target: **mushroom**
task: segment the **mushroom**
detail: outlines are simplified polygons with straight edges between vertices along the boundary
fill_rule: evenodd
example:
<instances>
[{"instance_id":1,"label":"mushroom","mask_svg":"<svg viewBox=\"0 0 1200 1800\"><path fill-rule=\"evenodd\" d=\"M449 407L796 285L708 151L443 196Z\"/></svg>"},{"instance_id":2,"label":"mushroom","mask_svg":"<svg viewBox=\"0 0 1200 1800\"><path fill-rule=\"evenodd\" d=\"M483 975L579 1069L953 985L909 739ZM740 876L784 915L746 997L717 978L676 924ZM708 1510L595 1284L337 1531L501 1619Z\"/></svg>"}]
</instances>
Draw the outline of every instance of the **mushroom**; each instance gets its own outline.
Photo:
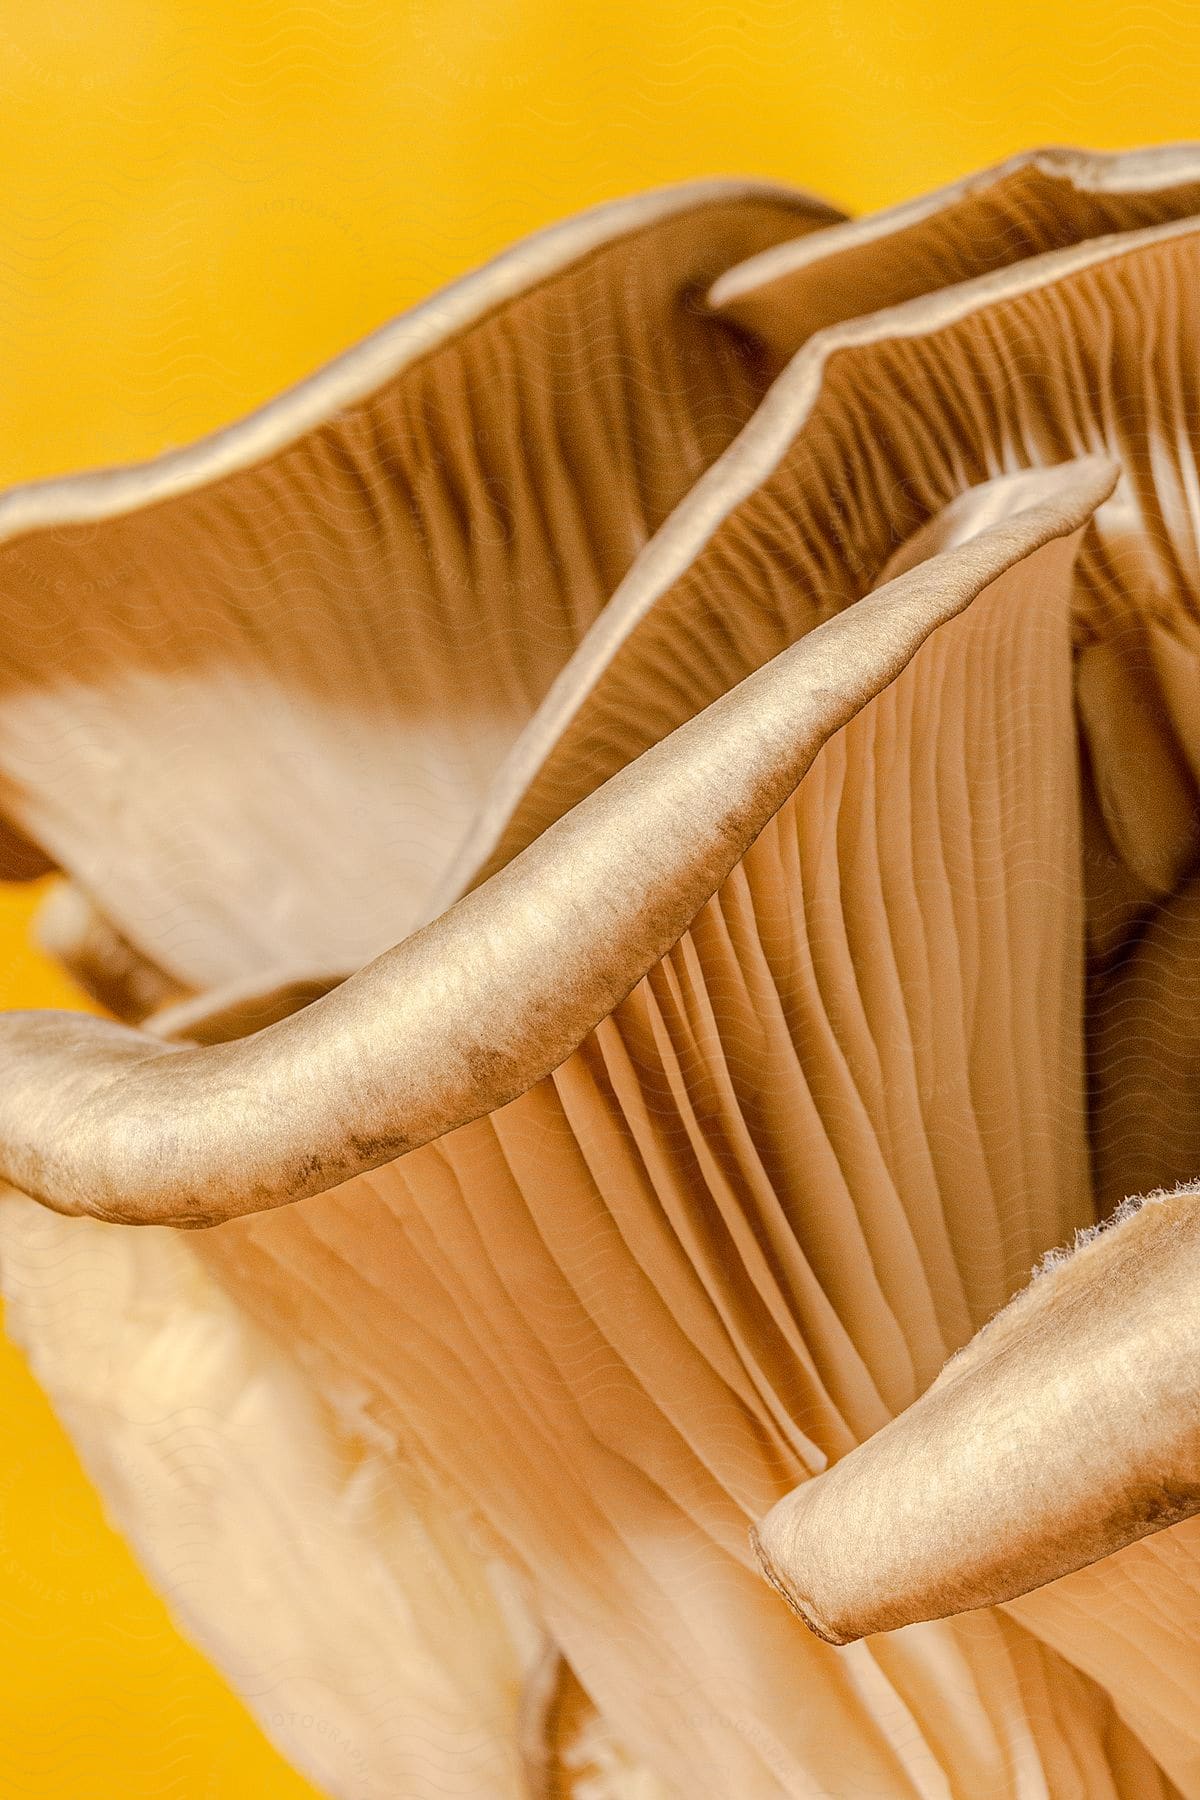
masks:
<instances>
[{"instance_id":1,"label":"mushroom","mask_svg":"<svg viewBox=\"0 0 1200 1800\"><path fill-rule=\"evenodd\" d=\"M14 1188L0 1213L12 1318L144 1557L170 1578L172 1472L128 1408L116 1424L145 1491L121 1471L97 1418L96 1364L119 1393L203 1313L258 1406L262 1448L214 1426L220 1476L189 1516L203 1571L174 1604L244 1690L304 1645L341 1735L272 1728L331 1791L351 1791L350 1741L389 1784L507 1795L577 1773L590 1791L760 1795L857 1785L885 1793L1072 1791L1122 1800L1192 1791L1196 1732L1170 1680L1196 1660L1194 1311L1191 1307L1197 1046L1189 996L1200 761L1189 685L1200 648L1193 398L1200 152L1186 148L1104 159L1045 151L857 225L773 189L708 189L629 205L524 249L229 436L151 467L17 491L7 505L0 794L14 837L73 877L58 928L124 1018L3 1017L0 1169ZM93 1301L86 1368L54 1272L85 1257L95 1293L171 1296L141 1334ZM367 1698L380 1657L397 1673L403 1730L380 1728ZM387 1497L392 1562L353 1495ZM226 1564L279 1571L245 1605ZM352 1572L365 1567L413 1624L372 1604ZM201 1410L198 1358L170 1378ZM318 1629L296 1596L308 1581L322 1596Z\"/></svg>"}]
</instances>

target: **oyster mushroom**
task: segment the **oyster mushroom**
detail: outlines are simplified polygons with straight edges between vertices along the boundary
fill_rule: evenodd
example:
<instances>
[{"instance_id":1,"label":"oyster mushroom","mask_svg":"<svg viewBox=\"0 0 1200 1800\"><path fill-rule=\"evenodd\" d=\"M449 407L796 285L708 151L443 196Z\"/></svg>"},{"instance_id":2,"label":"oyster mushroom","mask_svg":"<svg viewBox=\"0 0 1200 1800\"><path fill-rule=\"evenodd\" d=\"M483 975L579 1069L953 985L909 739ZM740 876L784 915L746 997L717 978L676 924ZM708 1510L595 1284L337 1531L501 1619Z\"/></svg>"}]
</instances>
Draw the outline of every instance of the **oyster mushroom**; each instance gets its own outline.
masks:
<instances>
[{"instance_id":1,"label":"oyster mushroom","mask_svg":"<svg viewBox=\"0 0 1200 1800\"><path fill-rule=\"evenodd\" d=\"M0 739L15 827L73 873L118 935L192 998L143 1030L26 1014L6 1021L5 1172L64 1212L224 1223L213 1232L120 1231L11 1197L0 1211L12 1315L105 1489L188 1625L250 1694L312 1681L338 1725L318 1747L259 1703L266 1725L335 1793L363 1784L346 1745L363 1745L372 1780L507 1794L556 1758L518 1753L521 1722L563 1713L547 1695L547 1635L597 1712L560 1751L591 1790L764 1795L857 1783L884 1792L1148 1796L1197 1791L1195 1735L1165 1675L1193 1654L1162 1621L1197 1609L1188 1524L1130 1542L1174 1517L1135 1478L1174 1446L1170 1408L1124 1414L1128 1483L1079 1407L1094 1330L1143 1317L1107 1275L1114 1255L1152 1282L1177 1205L1123 1218L994 1319L1046 1251L1088 1227L1136 1093L1116 1062L1086 1081L1086 1055L1120 1019L1166 1090L1192 1067L1190 1019L1176 1012L1164 1062L1152 1059L1164 998L1155 963L1187 926L1194 584L1188 369L1196 269L1197 154L1187 149L1106 160L1043 154L876 222L819 232L828 253L688 276L712 297L685 325L724 350L710 403L726 434L667 472L693 487L653 536L637 506L601 524L584 602L486 748L486 770L417 873L394 856L374 886L382 775L354 825L337 814L365 737L404 710L341 678L345 732L324 733L294 608L272 601L264 550L241 540L219 583L200 562L197 652L139 680L142 554L183 620L188 589L165 582L161 470L100 481L145 508L84 535L71 521L90 484L29 491L10 504L13 615L89 564L113 575L104 639L53 680L50 643L24 645ZM193 822L71 809L36 756L36 702L162 750L164 707L184 672L225 676L268 626L289 679L246 737L294 714L299 763L326 803L264 830L236 737L210 731L214 781ZM898 1630L835 1650L807 1631L756 1577L746 1531L753 1518L844 1520L846 1543L920 1514L930 1457L977 1447L975 1519L1021 1527L996 1542L907 1531ZM847 1577L836 1527L770 1537L776 1578L832 1636L853 1637L879 1596ZM199 1403L216 1480L196 1499L123 1395L146 1393L152 1346L175 1354L153 1402ZM345 888L372 890L371 918L305 896L294 866L328 829ZM202 543L226 529L229 473L196 453L185 501ZM503 552L487 581L449 593L509 629L520 612ZM559 616L535 512L520 511L538 618ZM1014 1393L1028 1411L1017 1464L988 1402ZM259 915L270 859L291 870L274 938ZM812 204L741 197L771 238ZM1074 1488L1045 1480L1064 1419L1078 1448ZM493 514L485 485L465 488L459 553ZM90 1308L64 1305L65 1249L87 1261ZM101 798L114 790L82 727L73 752ZM1188 1341L1142 1340L1169 1382ZM1117 1556L1015 1600L1025 1586L1124 1544ZM1043 1344L1069 1374L1039 1411ZM271 1604L245 1605L238 1581L268 1566ZM485 441L525 446L512 416L495 407ZM362 620L327 597L335 650ZM574 385L543 393L555 442ZM169 1500L184 1486L190 1534L173 1540ZM673 302L648 349L672 359ZM1157 1182L1190 1138L1158 1145ZM245 862L201 866L228 838ZM569 531L549 560L574 575Z\"/></svg>"}]
</instances>

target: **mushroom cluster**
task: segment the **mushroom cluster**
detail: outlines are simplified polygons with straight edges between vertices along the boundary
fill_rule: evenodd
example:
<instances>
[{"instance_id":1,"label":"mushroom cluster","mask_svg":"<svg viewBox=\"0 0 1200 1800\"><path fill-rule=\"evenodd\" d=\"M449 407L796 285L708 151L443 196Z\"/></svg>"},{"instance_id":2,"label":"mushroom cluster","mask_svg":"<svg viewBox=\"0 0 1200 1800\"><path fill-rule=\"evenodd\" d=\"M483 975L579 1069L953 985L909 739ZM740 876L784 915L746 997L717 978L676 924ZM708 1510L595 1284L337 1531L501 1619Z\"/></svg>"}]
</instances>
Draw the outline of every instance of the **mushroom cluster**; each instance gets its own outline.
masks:
<instances>
[{"instance_id":1,"label":"mushroom cluster","mask_svg":"<svg viewBox=\"0 0 1200 1800\"><path fill-rule=\"evenodd\" d=\"M602 207L519 244L237 426L145 465L33 484L0 497L0 875L58 872L39 932L109 1015L0 1014L0 1259L8 1317L116 1519L173 1608L291 1758L330 1794L722 1800L808 1795L1200 1800L1200 606L1200 145L1108 155L1042 150L862 221L770 183L701 182Z\"/></svg>"}]
</instances>

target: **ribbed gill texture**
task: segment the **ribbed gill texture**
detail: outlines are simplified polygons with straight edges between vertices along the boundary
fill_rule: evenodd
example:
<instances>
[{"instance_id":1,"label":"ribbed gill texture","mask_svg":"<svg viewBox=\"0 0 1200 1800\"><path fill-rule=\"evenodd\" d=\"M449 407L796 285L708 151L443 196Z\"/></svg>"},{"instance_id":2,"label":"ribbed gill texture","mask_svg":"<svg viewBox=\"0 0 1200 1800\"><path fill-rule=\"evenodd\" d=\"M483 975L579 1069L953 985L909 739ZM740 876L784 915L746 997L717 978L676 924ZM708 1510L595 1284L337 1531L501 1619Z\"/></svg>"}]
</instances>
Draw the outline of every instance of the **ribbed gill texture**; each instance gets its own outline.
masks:
<instances>
[{"instance_id":1,"label":"ribbed gill texture","mask_svg":"<svg viewBox=\"0 0 1200 1800\"><path fill-rule=\"evenodd\" d=\"M513 802L478 877L503 864L584 793L738 679L871 586L897 547L972 485L1096 453L1120 462L1125 477L1084 544L1075 604L1077 691L1084 741L1099 792L1102 834L1095 855L1119 863L1134 895L1115 921L1111 901L1098 893L1091 929L1102 937L1169 890L1186 865L1200 751L1187 677L1200 651L1200 499L1191 444L1200 436L1197 392L1189 373L1200 320L1200 236L1190 234L1113 253L1092 266L1060 272L1053 258L1011 271L1003 295L967 286L952 297L958 316L945 323L921 300L846 346L835 336L813 339L771 394L777 416L795 413L795 430L750 492L719 522L704 552L657 590L627 581L561 676L553 739L537 720L536 756L514 751L508 780ZM765 406L738 443L773 442L781 428ZM1149 757L1178 783L1163 800L1144 778ZM1094 658L1119 667L1108 686L1093 679ZM729 596L747 595L731 623Z\"/></svg>"},{"instance_id":2,"label":"ribbed gill texture","mask_svg":"<svg viewBox=\"0 0 1200 1800\"><path fill-rule=\"evenodd\" d=\"M1200 439L1200 406L1191 367L1200 326L1200 237L1190 232L1167 241L1113 249L1105 260L1060 274L1052 260L1010 273L1005 294L962 289L954 319L924 329L920 302L850 347L815 339L784 378L796 391L800 428L769 474L719 525L703 555L652 596L628 582L560 678L561 704L540 741L517 746L501 781L508 807L486 846L480 877L505 863L567 807L657 738L871 583L898 547L971 487L1096 452L1120 462L1124 479L1083 543L1073 606L1076 704L1080 742L1097 1195L1104 1211L1128 1194L1194 1177L1197 1149L1187 1098L1196 1083L1191 968L1198 940L1187 881L1200 859L1200 493L1192 445ZM761 413L741 441L767 433Z\"/></svg>"},{"instance_id":3,"label":"ribbed gill texture","mask_svg":"<svg viewBox=\"0 0 1200 1800\"><path fill-rule=\"evenodd\" d=\"M683 941L556 1075L498 1114L334 1193L222 1229L198 1245L239 1295L325 1368L325 1380L355 1385L377 1425L417 1444L500 1550L530 1574L546 1621L612 1728L679 1793L769 1795L858 1786L894 1794L1133 1795L1105 1759L1106 1707L1086 1681L1055 1676L1055 1717L1039 1702L1049 1654L1011 1624L986 1616L923 1627L839 1657L812 1638L750 1571L746 1525L786 1488L878 1427L919 1393L952 1350L1022 1282L1039 1251L1090 1218L1082 1087L1081 902L1068 614L1074 544L1057 542L1019 566L927 644L908 672L837 737Z\"/></svg>"},{"instance_id":4,"label":"ribbed gill texture","mask_svg":"<svg viewBox=\"0 0 1200 1800\"><path fill-rule=\"evenodd\" d=\"M697 204L589 252L457 332L378 390L260 465L115 520L40 531L0 548L0 749L5 809L77 879L103 912L150 959L189 985L208 987L281 962L351 969L409 931L503 754L645 540L750 415L766 380L746 334L702 309L697 297L728 262L813 225L812 207L782 194Z\"/></svg>"}]
</instances>

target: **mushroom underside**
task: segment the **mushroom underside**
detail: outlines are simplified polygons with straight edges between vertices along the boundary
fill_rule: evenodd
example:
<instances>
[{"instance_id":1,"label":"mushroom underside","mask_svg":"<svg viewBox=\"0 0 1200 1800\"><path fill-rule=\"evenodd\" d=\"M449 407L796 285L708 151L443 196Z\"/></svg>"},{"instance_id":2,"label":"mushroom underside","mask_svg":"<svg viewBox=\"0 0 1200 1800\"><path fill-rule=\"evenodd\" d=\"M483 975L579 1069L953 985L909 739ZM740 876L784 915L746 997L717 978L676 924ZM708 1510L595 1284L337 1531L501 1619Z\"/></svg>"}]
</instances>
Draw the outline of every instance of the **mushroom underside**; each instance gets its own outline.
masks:
<instances>
[{"instance_id":1,"label":"mushroom underside","mask_svg":"<svg viewBox=\"0 0 1200 1800\"><path fill-rule=\"evenodd\" d=\"M304 1694L263 1721L335 1793L364 1765L466 1792L520 1793L521 1688L551 1635L587 1702L560 1755L639 1795L660 1775L672 1791L765 1794L843 1780L848 1741L865 1786L925 1795L951 1766L966 1791L1020 1793L1026 1783L1107 1800L1200 1793L1187 1693L1199 1680L1200 1574L1185 1442L1160 1469L1166 1407L1121 1417L1086 1494L1111 1502L1086 1550L1115 1556L1019 1597L985 1545L947 1579L932 1529L884 1627L931 1621L832 1652L756 1578L745 1528L789 1495L841 1494L832 1534L922 1514L920 1485L964 1418L986 1453L1002 1446L990 1406L1015 1366L1026 1400L1053 1355L1089 1419L1096 1343L1188 1372L1187 1198L1130 1215L1003 1310L1042 1256L1137 1193L1189 1181L1200 1171L1195 687L1200 657L1187 359L1196 302L1194 241L1151 231L1131 254L1044 272L1012 291L803 351L737 447L769 446L748 491L696 532L674 578L626 584L568 661L566 695L510 754L474 879L500 874L610 777L884 580L955 551L1026 500L1043 467L1100 451L1122 471L1091 523L1022 555L826 742L685 931L558 1065L512 1102L324 1194L187 1239L54 1218L14 1196L0 1210L10 1317L161 1585L244 1692ZM337 977L299 967L265 999L242 972L226 993L161 1014L159 1035L219 1047L324 1006ZM251 1519L270 1522L272 1591L291 1591L306 1565L353 1587L361 1557L395 1616L248 1619L237 1586L263 1539ZM853 1639L880 1620L854 1571L809 1612L830 1638ZM179 1507L181 1464L153 1421L195 1394L194 1466L220 1472ZM1062 1480L1019 1513L1034 1581L1062 1571L1037 1557L1062 1541ZM1138 1340L1139 1306L1169 1291L1181 1336ZM377 1669L405 1642L414 1653L405 1699L378 1695ZM1054 1409L1023 1428L1023 1451L1055 1437ZM202 1350L185 1372L172 1304ZM452 1672L468 1635L480 1654L461 1681ZM321 1745L294 1723L325 1708Z\"/></svg>"}]
</instances>

